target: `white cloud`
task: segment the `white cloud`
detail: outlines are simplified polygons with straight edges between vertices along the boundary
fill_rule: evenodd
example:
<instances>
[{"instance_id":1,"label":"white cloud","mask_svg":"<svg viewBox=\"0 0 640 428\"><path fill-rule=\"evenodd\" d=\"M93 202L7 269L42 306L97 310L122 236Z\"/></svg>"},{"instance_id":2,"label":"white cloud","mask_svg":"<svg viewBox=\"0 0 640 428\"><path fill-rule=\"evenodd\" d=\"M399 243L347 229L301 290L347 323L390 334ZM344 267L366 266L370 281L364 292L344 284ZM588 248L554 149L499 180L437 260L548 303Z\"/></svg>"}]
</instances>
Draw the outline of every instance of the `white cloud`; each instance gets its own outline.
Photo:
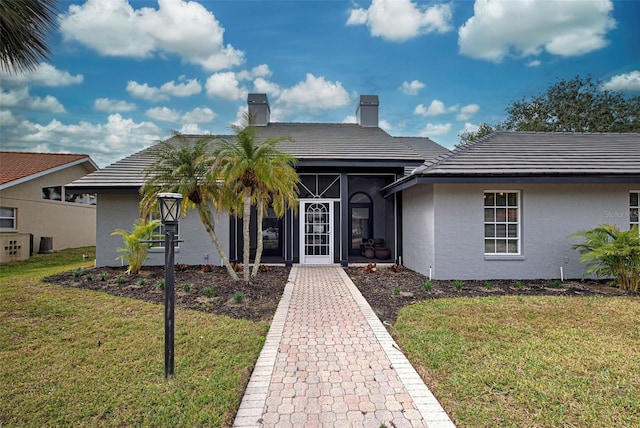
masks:
<instances>
[{"instance_id":1,"label":"white cloud","mask_svg":"<svg viewBox=\"0 0 640 428\"><path fill-rule=\"evenodd\" d=\"M388 120L383 119L379 121L379 127L384 130L387 131L393 130L394 127L391 124Z\"/></svg>"},{"instance_id":2,"label":"white cloud","mask_svg":"<svg viewBox=\"0 0 640 428\"><path fill-rule=\"evenodd\" d=\"M5 108L7 107L11 107L29 110L36 110L54 113L67 113L64 107L55 97L48 95L43 98L30 95L28 86L17 89L13 89L6 91L0 88L0 106Z\"/></svg>"},{"instance_id":3,"label":"white cloud","mask_svg":"<svg viewBox=\"0 0 640 428\"><path fill-rule=\"evenodd\" d=\"M414 80L411 82L404 81L399 89L404 93L408 95L417 95L418 92L426 86L425 84L417 80Z\"/></svg>"},{"instance_id":4,"label":"white cloud","mask_svg":"<svg viewBox=\"0 0 640 428\"><path fill-rule=\"evenodd\" d=\"M176 97L185 97L197 94L201 92L202 88L199 82L195 79L191 79L177 84L173 81L168 82L164 84L160 87L160 91L169 95ZM181 78L184 80L184 77Z\"/></svg>"},{"instance_id":5,"label":"white cloud","mask_svg":"<svg viewBox=\"0 0 640 428\"><path fill-rule=\"evenodd\" d=\"M545 51L552 55L567 56L576 56L600 49L608 44L606 37L607 32L615 27L616 23L612 17L613 3L609 0L577 1L559 1L537 0L520 1L500 0L476 0L474 7L474 14L459 30L459 46L461 54L474 58L498 62L508 56L525 57L536 56Z\"/></svg>"},{"instance_id":6,"label":"white cloud","mask_svg":"<svg viewBox=\"0 0 640 428\"><path fill-rule=\"evenodd\" d=\"M421 104L417 105L414 110L414 114L424 116L426 117L431 116L435 116L447 113L448 111L443 102L439 100L435 99L431 103L428 108Z\"/></svg>"},{"instance_id":7,"label":"white cloud","mask_svg":"<svg viewBox=\"0 0 640 428\"><path fill-rule=\"evenodd\" d=\"M195 108L190 111L185 113L181 118L182 122L193 124L198 124L209 123L218 115L207 107L202 108Z\"/></svg>"},{"instance_id":8,"label":"white cloud","mask_svg":"<svg viewBox=\"0 0 640 428\"><path fill-rule=\"evenodd\" d=\"M607 82L603 84L603 89L607 90L618 91L640 91L640 71L635 70L628 73L614 76Z\"/></svg>"},{"instance_id":9,"label":"white cloud","mask_svg":"<svg viewBox=\"0 0 640 428\"><path fill-rule=\"evenodd\" d=\"M238 79L236 73L232 72L223 72L221 73L215 73L208 78L205 86L207 95L211 97L217 97L229 100L240 100L247 97L248 89L243 86L241 87Z\"/></svg>"},{"instance_id":10,"label":"white cloud","mask_svg":"<svg viewBox=\"0 0 640 428\"><path fill-rule=\"evenodd\" d=\"M210 131L199 128L198 124L192 123L187 123L189 124L185 124L179 129L179 133L185 135L209 135L213 134Z\"/></svg>"},{"instance_id":11,"label":"white cloud","mask_svg":"<svg viewBox=\"0 0 640 428\"><path fill-rule=\"evenodd\" d=\"M146 116L154 120L166 122L172 122L174 123L179 121L181 116L179 112L175 110L171 109L167 107L157 107L149 109L145 112L145 116Z\"/></svg>"},{"instance_id":12,"label":"white cloud","mask_svg":"<svg viewBox=\"0 0 640 428\"><path fill-rule=\"evenodd\" d=\"M270 77L272 73L267 64L262 64L257 66L250 70L244 70L237 73L238 80L252 80L257 78L261 78Z\"/></svg>"},{"instance_id":13,"label":"white cloud","mask_svg":"<svg viewBox=\"0 0 640 428\"><path fill-rule=\"evenodd\" d=\"M536 59L537 60L532 60L529 62L527 64L528 67L537 67L541 65L541 61Z\"/></svg>"},{"instance_id":14,"label":"white cloud","mask_svg":"<svg viewBox=\"0 0 640 428\"><path fill-rule=\"evenodd\" d=\"M260 76L259 78L255 79L254 84L254 91L258 93L264 93L268 94L273 97L278 97L281 92L281 88L278 84L268 81Z\"/></svg>"},{"instance_id":15,"label":"white cloud","mask_svg":"<svg viewBox=\"0 0 640 428\"><path fill-rule=\"evenodd\" d=\"M144 58L165 54L174 54L183 58L186 62L199 65L208 71L216 71L239 65L244 61L244 53L223 42L224 29L214 15L198 2L181 0L158 0L158 8L143 7L135 10L127 0L88 0L80 5L70 5L68 11L60 17L60 30L65 41L75 41L96 51L102 55Z\"/></svg>"},{"instance_id":16,"label":"white cloud","mask_svg":"<svg viewBox=\"0 0 640 428\"><path fill-rule=\"evenodd\" d=\"M142 149L161 139L161 131L153 122L143 122L137 123L116 113L108 116L107 122L95 124L83 121L76 124L65 124L57 120L53 120L45 125L24 121L16 125L3 129L3 137L12 142L12 149L24 151L40 150L55 153L85 153L90 155L99 165L104 166Z\"/></svg>"},{"instance_id":17,"label":"white cloud","mask_svg":"<svg viewBox=\"0 0 640 428\"><path fill-rule=\"evenodd\" d=\"M128 81L127 84L126 89L132 97L143 99L150 101L164 101L170 99L167 95L162 93L161 89L156 87L150 87L147 83L141 84L137 82L133 81Z\"/></svg>"},{"instance_id":18,"label":"white cloud","mask_svg":"<svg viewBox=\"0 0 640 428\"><path fill-rule=\"evenodd\" d=\"M314 114L324 110L330 110L344 107L350 104L351 100L347 92L339 81L334 83L326 80L323 76L317 77L310 73L307 73L305 81L297 83L293 87L282 90L281 94L274 104L280 110L282 115L286 115L294 112L298 113L300 112Z\"/></svg>"},{"instance_id":19,"label":"white cloud","mask_svg":"<svg viewBox=\"0 0 640 428\"><path fill-rule=\"evenodd\" d=\"M343 119L342 123L349 124L357 124L357 117L354 115L348 115Z\"/></svg>"},{"instance_id":20,"label":"white cloud","mask_svg":"<svg viewBox=\"0 0 640 428\"><path fill-rule=\"evenodd\" d=\"M99 98L94 101L94 110L98 111L109 112L123 112L132 111L136 109L136 105L123 100L119 100L106 98Z\"/></svg>"},{"instance_id":21,"label":"white cloud","mask_svg":"<svg viewBox=\"0 0 640 428\"><path fill-rule=\"evenodd\" d=\"M26 106L30 109L44 111L54 113L67 113L64 107L54 96L48 95L43 98L37 97L31 97L28 101Z\"/></svg>"},{"instance_id":22,"label":"white cloud","mask_svg":"<svg viewBox=\"0 0 640 428\"><path fill-rule=\"evenodd\" d=\"M68 72L56 69L53 65L46 63L40 63L34 70L23 73L16 74L4 73L0 73L0 79L4 85L10 87L30 85L34 86L59 87L74 85L82 83L84 79L82 73L74 76Z\"/></svg>"},{"instance_id":23,"label":"white cloud","mask_svg":"<svg viewBox=\"0 0 640 428\"><path fill-rule=\"evenodd\" d=\"M452 30L452 8L450 4L437 4L430 6L421 6L409 0L373 0L368 9L358 8L351 10L346 25L367 25L372 36L381 37L391 41L401 42L427 33L444 33Z\"/></svg>"},{"instance_id":24,"label":"white cloud","mask_svg":"<svg viewBox=\"0 0 640 428\"><path fill-rule=\"evenodd\" d=\"M133 97L144 99L150 101L165 101L172 97L187 97L201 92L202 88L199 82L195 79L186 80L183 75L179 78L182 82L177 84L173 80L165 83L158 88L150 86L147 83L141 84L135 81L128 81L126 89Z\"/></svg>"},{"instance_id":25,"label":"white cloud","mask_svg":"<svg viewBox=\"0 0 640 428\"><path fill-rule=\"evenodd\" d=\"M464 105L460 110L460 113L456 116L456 120L459 121L465 121L467 120L477 113L480 109L479 105L475 104Z\"/></svg>"},{"instance_id":26,"label":"white cloud","mask_svg":"<svg viewBox=\"0 0 640 428\"><path fill-rule=\"evenodd\" d=\"M467 122L463 126L458 133L458 135L460 135L464 133L468 133L475 132L480 128L479 125L474 124Z\"/></svg>"},{"instance_id":27,"label":"white cloud","mask_svg":"<svg viewBox=\"0 0 640 428\"><path fill-rule=\"evenodd\" d=\"M425 128L420 131L419 135L422 137L427 137L438 136L446 134L450 132L453 126L449 123L443 124L434 124L428 123Z\"/></svg>"},{"instance_id":28,"label":"white cloud","mask_svg":"<svg viewBox=\"0 0 640 428\"><path fill-rule=\"evenodd\" d=\"M5 126L12 126L17 124L18 122L16 118L15 118L10 110L0 110L0 127Z\"/></svg>"}]
</instances>

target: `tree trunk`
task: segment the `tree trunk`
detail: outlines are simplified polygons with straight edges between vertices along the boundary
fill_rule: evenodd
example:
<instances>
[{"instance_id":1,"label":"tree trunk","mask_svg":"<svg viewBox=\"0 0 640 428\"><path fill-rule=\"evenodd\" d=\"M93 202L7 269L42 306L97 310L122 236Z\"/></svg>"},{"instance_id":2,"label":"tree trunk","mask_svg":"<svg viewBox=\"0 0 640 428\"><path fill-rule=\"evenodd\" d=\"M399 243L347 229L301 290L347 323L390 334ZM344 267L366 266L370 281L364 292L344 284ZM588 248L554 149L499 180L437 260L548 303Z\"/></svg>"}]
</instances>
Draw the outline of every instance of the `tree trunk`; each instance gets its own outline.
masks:
<instances>
[{"instance_id":1,"label":"tree trunk","mask_svg":"<svg viewBox=\"0 0 640 428\"><path fill-rule=\"evenodd\" d=\"M251 188L247 187L244 190L243 226L243 240L244 244L243 255L243 277L246 284L250 283L250 229L251 207Z\"/></svg>"},{"instance_id":2,"label":"tree trunk","mask_svg":"<svg viewBox=\"0 0 640 428\"><path fill-rule=\"evenodd\" d=\"M261 256L263 251L263 224L264 210L264 206L262 201L258 201L257 206L257 243L256 252L252 274L252 278L254 278L258 275L261 260Z\"/></svg>"},{"instance_id":3,"label":"tree trunk","mask_svg":"<svg viewBox=\"0 0 640 428\"><path fill-rule=\"evenodd\" d=\"M204 203L196 204L201 221L215 246L228 272L232 279L237 280L239 279L237 274L231 265L225 251L224 251L215 231L215 224L212 213L207 203L205 201Z\"/></svg>"}]
</instances>

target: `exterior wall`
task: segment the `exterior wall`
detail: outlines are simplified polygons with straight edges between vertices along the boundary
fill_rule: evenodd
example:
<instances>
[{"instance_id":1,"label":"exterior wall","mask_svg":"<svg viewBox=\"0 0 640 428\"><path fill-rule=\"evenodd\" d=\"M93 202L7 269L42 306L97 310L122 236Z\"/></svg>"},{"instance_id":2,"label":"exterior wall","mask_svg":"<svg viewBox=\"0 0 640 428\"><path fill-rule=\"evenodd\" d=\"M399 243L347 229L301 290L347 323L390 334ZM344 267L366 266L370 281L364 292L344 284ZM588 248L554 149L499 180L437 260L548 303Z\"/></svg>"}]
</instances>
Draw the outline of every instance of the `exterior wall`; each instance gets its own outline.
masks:
<instances>
[{"instance_id":1,"label":"exterior wall","mask_svg":"<svg viewBox=\"0 0 640 428\"><path fill-rule=\"evenodd\" d=\"M402 264L408 268L426 275L429 275L429 267L434 267L434 198L433 185L425 184L412 187L403 192L403 253Z\"/></svg>"},{"instance_id":2,"label":"exterior wall","mask_svg":"<svg viewBox=\"0 0 640 428\"><path fill-rule=\"evenodd\" d=\"M122 237L110 235L116 229L131 230L135 221L139 216L139 196L135 194L121 195L99 194L98 199L96 261L96 266L120 266L124 263L117 259L119 254L116 250L122 246ZM189 211L186 217L181 218L179 225L179 239L185 242L180 242L175 254L175 263L180 264L198 265L203 264L221 265L222 261L196 211ZM216 232L224 250L229 249L229 219L227 214L213 214L216 221ZM148 259L144 264L149 266L154 265L164 265L164 248L153 248L149 250Z\"/></svg>"},{"instance_id":3,"label":"exterior wall","mask_svg":"<svg viewBox=\"0 0 640 428\"><path fill-rule=\"evenodd\" d=\"M0 233L13 233L17 232L33 234L34 252L39 252L40 237L52 237L53 249L57 250L87 246L92 246L96 244L96 206L85 204L78 204L61 201L45 200L41 197L43 187L63 186L68 183L87 174L87 169L81 165L77 165L5 189L0 192L0 205L4 207L17 208L17 231L0 231Z\"/></svg>"},{"instance_id":4,"label":"exterior wall","mask_svg":"<svg viewBox=\"0 0 640 428\"><path fill-rule=\"evenodd\" d=\"M434 218L435 230L434 243L435 259L433 267L433 279L548 279L559 278L561 265L566 278L582 278L586 268L579 261L579 253L571 248L572 243L579 242L565 237L581 229L589 229L604 223L613 223L624 229L629 228L629 191L640 188L640 184L434 184L432 196L427 186L417 187L404 192L406 220L404 229L405 259L412 263L406 265L427 275L427 263L412 260L411 251L421 251L425 260L430 257L429 248L424 249L415 244L417 223L422 220L425 230L421 235L427 235L430 225L429 218L421 218L414 213L429 209L428 200L434 200ZM483 194L485 190L521 190L521 256L484 256Z\"/></svg>"}]
</instances>

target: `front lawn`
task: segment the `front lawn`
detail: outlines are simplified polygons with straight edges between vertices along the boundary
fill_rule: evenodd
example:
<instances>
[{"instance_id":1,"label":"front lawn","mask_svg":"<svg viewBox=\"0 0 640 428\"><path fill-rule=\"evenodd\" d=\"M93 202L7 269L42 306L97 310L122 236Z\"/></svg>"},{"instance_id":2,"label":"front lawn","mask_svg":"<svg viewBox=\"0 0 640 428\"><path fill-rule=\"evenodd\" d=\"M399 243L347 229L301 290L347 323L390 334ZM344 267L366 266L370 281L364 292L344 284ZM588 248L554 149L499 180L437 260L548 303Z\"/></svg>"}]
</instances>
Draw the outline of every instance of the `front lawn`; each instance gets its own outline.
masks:
<instances>
[{"instance_id":1,"label":"front lawn","mask_svg":"<svg viewBox=\"0 0 640 428\"><path fill-rule=\"evenodd\" d=\"M164 306L90 291L43 284L39 279L55 273L92 265L92 248L32 257L31 261L0 267L0 426L227 426L231 424L268 329L267 323L233 319L213 314L180 309L176 309L175 376L167 382L164 378Z\"/></svg>"},{"instance_id":2,"label":"front lawn","mask_svg":"<svg viewBox=\"0 0 640 428\"><path fill-rule=\"evenodd\" d=\"M640 427L640 299L632 297L591 297L503 296L497 297L440 299L425 301L402 309L393 330L394 336L434 394L459 427L554 427L563 426L586 427Z\"/></svg>"}]
</instances>

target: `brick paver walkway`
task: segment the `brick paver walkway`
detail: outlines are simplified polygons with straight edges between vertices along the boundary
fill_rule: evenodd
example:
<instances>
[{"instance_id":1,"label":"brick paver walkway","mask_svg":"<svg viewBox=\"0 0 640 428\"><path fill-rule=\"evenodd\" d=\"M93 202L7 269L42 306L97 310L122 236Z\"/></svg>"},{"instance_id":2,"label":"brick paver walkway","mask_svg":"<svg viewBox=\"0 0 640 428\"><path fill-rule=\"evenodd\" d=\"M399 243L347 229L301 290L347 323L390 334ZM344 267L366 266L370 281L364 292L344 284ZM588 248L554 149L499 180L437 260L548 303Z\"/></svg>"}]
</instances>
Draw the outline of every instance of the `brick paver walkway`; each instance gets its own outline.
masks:
<instances>
[{"instance_id":1,"label":"brick paver walkway","mask_svg":"<svg viewBox=\"0 0 640 428\"><path fill-rule=\"evenodd\" d=\"M234 423L234 427L380 427L383 423L388 427L410 427L451 428L455 426L409 363L355 286L341 267L306 267L294 266L261 353L249 383Z\"/></svg>"}]
</instances>

